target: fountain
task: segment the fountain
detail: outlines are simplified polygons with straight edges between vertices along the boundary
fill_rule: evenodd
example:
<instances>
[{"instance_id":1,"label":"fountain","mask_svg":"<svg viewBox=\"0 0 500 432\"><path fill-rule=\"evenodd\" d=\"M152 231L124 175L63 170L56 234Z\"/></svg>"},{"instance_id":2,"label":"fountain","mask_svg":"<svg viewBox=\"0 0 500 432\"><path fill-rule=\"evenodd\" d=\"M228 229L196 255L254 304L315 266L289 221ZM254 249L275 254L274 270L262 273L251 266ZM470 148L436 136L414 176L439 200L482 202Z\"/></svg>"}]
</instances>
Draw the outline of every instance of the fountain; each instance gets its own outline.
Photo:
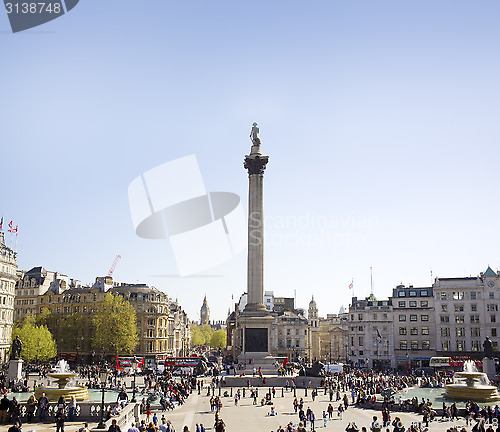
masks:
<instances>
[{"instance_id":1,"label":"fountain","mask_svg":"<svg viewBox=\"0 0 500 432\"><path fill-rule=\"evenodd\" d=\"M472 400L478 402L492 402L500 400L500 396L496 387L491 385L486 374L482 372L478 372L474 362L470 360L464 362L464 368L463 372L455 372L453 380L453 384L449 384L445 386L444 396L451 399L458 400Z\"/></svg>"},{"instance_id":2,"label":"fountain","mask_svg":"<svg viewBox=\"0 0 500 432\"><path fill-rule=\"evenodd\" d=\"M78 374L70 371L68 363L64 360L59 360L54 369L46 375L56 380L57 387L37 387L35 391L35 396L38 400L44 392L49 401L57 401L61 395L68 399L75 395L77 401L81 401L89 399L89 395L86 386L69 386L68 382Z\"/></svg>"}]
</instances>

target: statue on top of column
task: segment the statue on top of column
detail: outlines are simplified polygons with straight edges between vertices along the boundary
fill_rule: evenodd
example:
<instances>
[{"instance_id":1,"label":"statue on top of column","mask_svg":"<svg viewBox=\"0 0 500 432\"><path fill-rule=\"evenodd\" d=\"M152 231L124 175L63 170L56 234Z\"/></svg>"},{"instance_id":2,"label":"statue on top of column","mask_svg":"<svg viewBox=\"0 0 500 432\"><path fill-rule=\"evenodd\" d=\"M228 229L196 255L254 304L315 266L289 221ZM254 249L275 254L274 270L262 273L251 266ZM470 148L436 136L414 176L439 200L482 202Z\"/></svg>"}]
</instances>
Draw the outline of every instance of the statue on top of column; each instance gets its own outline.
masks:
<instances>
[{"instance_id":1,"label":"statue on top of column","mask_svg":"<svg viewBox=\"0 0 500 432\"><path fill-rule=\"evenodd\" d=\"M261 144L260 139L258 136L259 132L259 128L256 122L254 122L251 129L250 138L252 142L251 154L261 154L261 147L260 149Z\"/></svg>"}]
</instances>

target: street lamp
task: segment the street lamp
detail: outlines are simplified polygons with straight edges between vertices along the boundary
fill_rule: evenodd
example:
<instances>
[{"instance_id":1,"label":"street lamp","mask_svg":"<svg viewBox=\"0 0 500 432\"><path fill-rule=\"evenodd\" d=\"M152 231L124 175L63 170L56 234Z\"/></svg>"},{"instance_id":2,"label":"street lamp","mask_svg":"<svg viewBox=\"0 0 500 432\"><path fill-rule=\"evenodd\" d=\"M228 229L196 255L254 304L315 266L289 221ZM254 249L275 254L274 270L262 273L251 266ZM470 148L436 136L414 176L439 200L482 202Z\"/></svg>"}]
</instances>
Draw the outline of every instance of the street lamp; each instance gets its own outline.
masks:
<instances>
[{"instance_id":1,"label":"street lamp","mask_svg":"<svg viewBox=\"0 0 500 432\"><path fill-rule=\"evenodd\" d=\"M105 363L104 363L99 372L100 382L101 380L102 392L101 413L100 422L97 428L98 429L105 429L104 418L105 387L107 382L108 374L107 364Z\"/></svg>"},{"instance_id":2,"label":"street lamp","mask_svg":"<svg viewBox=\"0 0 500 432\"><path fill-rule=\"evenodd\" d=\"M139 362L136 356L134 356L134 358L132 362L133 374L134 372L133 381L133 394L131 402L135 403L136 401L136 376Z\"/></svg>"}]
</instances>

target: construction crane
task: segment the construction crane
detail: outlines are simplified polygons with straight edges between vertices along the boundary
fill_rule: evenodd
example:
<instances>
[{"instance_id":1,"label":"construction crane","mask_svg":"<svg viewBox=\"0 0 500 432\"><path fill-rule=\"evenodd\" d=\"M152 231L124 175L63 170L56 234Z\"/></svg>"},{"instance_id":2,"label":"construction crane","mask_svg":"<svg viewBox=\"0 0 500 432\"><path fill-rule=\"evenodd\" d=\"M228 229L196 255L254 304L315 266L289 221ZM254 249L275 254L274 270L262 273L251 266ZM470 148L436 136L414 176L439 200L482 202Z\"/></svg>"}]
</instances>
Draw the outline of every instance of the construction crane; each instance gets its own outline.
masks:
<instances>
[{"instance_id":1,"label":"construction crane","mask_svg":"<svg viewBox=\"0 0 500 432\"><path fill-rule=\"evenodd\" d=\"M116 255L116 256L110 269L108 275L108 277L112 277L114 271L116 267L118 262L121 257L120 255Z\"/></svg>"}]
</instances>

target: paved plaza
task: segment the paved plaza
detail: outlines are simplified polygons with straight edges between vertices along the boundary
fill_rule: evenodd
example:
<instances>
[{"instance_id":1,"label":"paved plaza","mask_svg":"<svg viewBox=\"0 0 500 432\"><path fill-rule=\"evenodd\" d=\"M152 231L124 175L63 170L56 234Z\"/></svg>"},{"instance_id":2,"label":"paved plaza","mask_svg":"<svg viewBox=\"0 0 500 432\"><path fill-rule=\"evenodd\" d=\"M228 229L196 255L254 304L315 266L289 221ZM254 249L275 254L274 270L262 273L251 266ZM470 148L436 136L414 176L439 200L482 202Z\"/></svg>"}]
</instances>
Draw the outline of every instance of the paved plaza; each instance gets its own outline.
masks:
<instances>
[{"instance_id":1,"label":"paved plaza","mask_svg":"<svg viewBox=\"0 0 500 432\"><path fill-rule=\"evenodd\" d=\"M221 397L223 405L220 415L226 425L226 431L252 432L259 431L276 431L280 425L284 428L290 421L296 426L298 422L298 414L293 411L293 391L285 389L283 398L281 389L276 389L276 397L272 399L277 415L269 416L270 406L260 406L260 401L269 389L264 387L259 387L259 405L255 406L248 390L246 392L246 397L241 399L236 407L232 397ZM313 403L310 389L306 398L304 389L296 389L297 399L304 398L304 412L309 406L313 411L316 417L315 430L344 431L349 421L355 421L358 427L366 426L368 430L374 415L381 419L381 412L379 411L351 406L344 412L342 421L337 416L337 408L340 402L331 402L335 409L333 419L328 421L325 429L323 425L322 414L329 404L329 396L324 394L323 390L319 390L319 394ZM185 424L193 432L197 423L202 423L206 430L213 430L214 414L210 409L209 399L206 386L198 396L197 391L190 395L185 404L172 411L163 412L159 409L152 409L160 419L163 413L167 419L171 421L176 431L181 432ZM465 426L465 421L461 419L455 422L446 421L442 422L436 420L430 424L430 431L445 431L452 426ZM55 432L55 422L42 424L34 423L23 425L23 431ZM396 416L400 417L403 423L407 427L414 421L421 421L421 417L411 413L401 413L395 412L391 414L391 421ZM74 432L81 428L83 422L66 422L65 432ZM7 432L9 425L0 426L0 432ZM227 390L230 395L231 388L222 388L222 393ZM89 424L91 428L97 427L97 422ZM237 389L233 388L233 397Z\"/></svg>"}]
</instances>

